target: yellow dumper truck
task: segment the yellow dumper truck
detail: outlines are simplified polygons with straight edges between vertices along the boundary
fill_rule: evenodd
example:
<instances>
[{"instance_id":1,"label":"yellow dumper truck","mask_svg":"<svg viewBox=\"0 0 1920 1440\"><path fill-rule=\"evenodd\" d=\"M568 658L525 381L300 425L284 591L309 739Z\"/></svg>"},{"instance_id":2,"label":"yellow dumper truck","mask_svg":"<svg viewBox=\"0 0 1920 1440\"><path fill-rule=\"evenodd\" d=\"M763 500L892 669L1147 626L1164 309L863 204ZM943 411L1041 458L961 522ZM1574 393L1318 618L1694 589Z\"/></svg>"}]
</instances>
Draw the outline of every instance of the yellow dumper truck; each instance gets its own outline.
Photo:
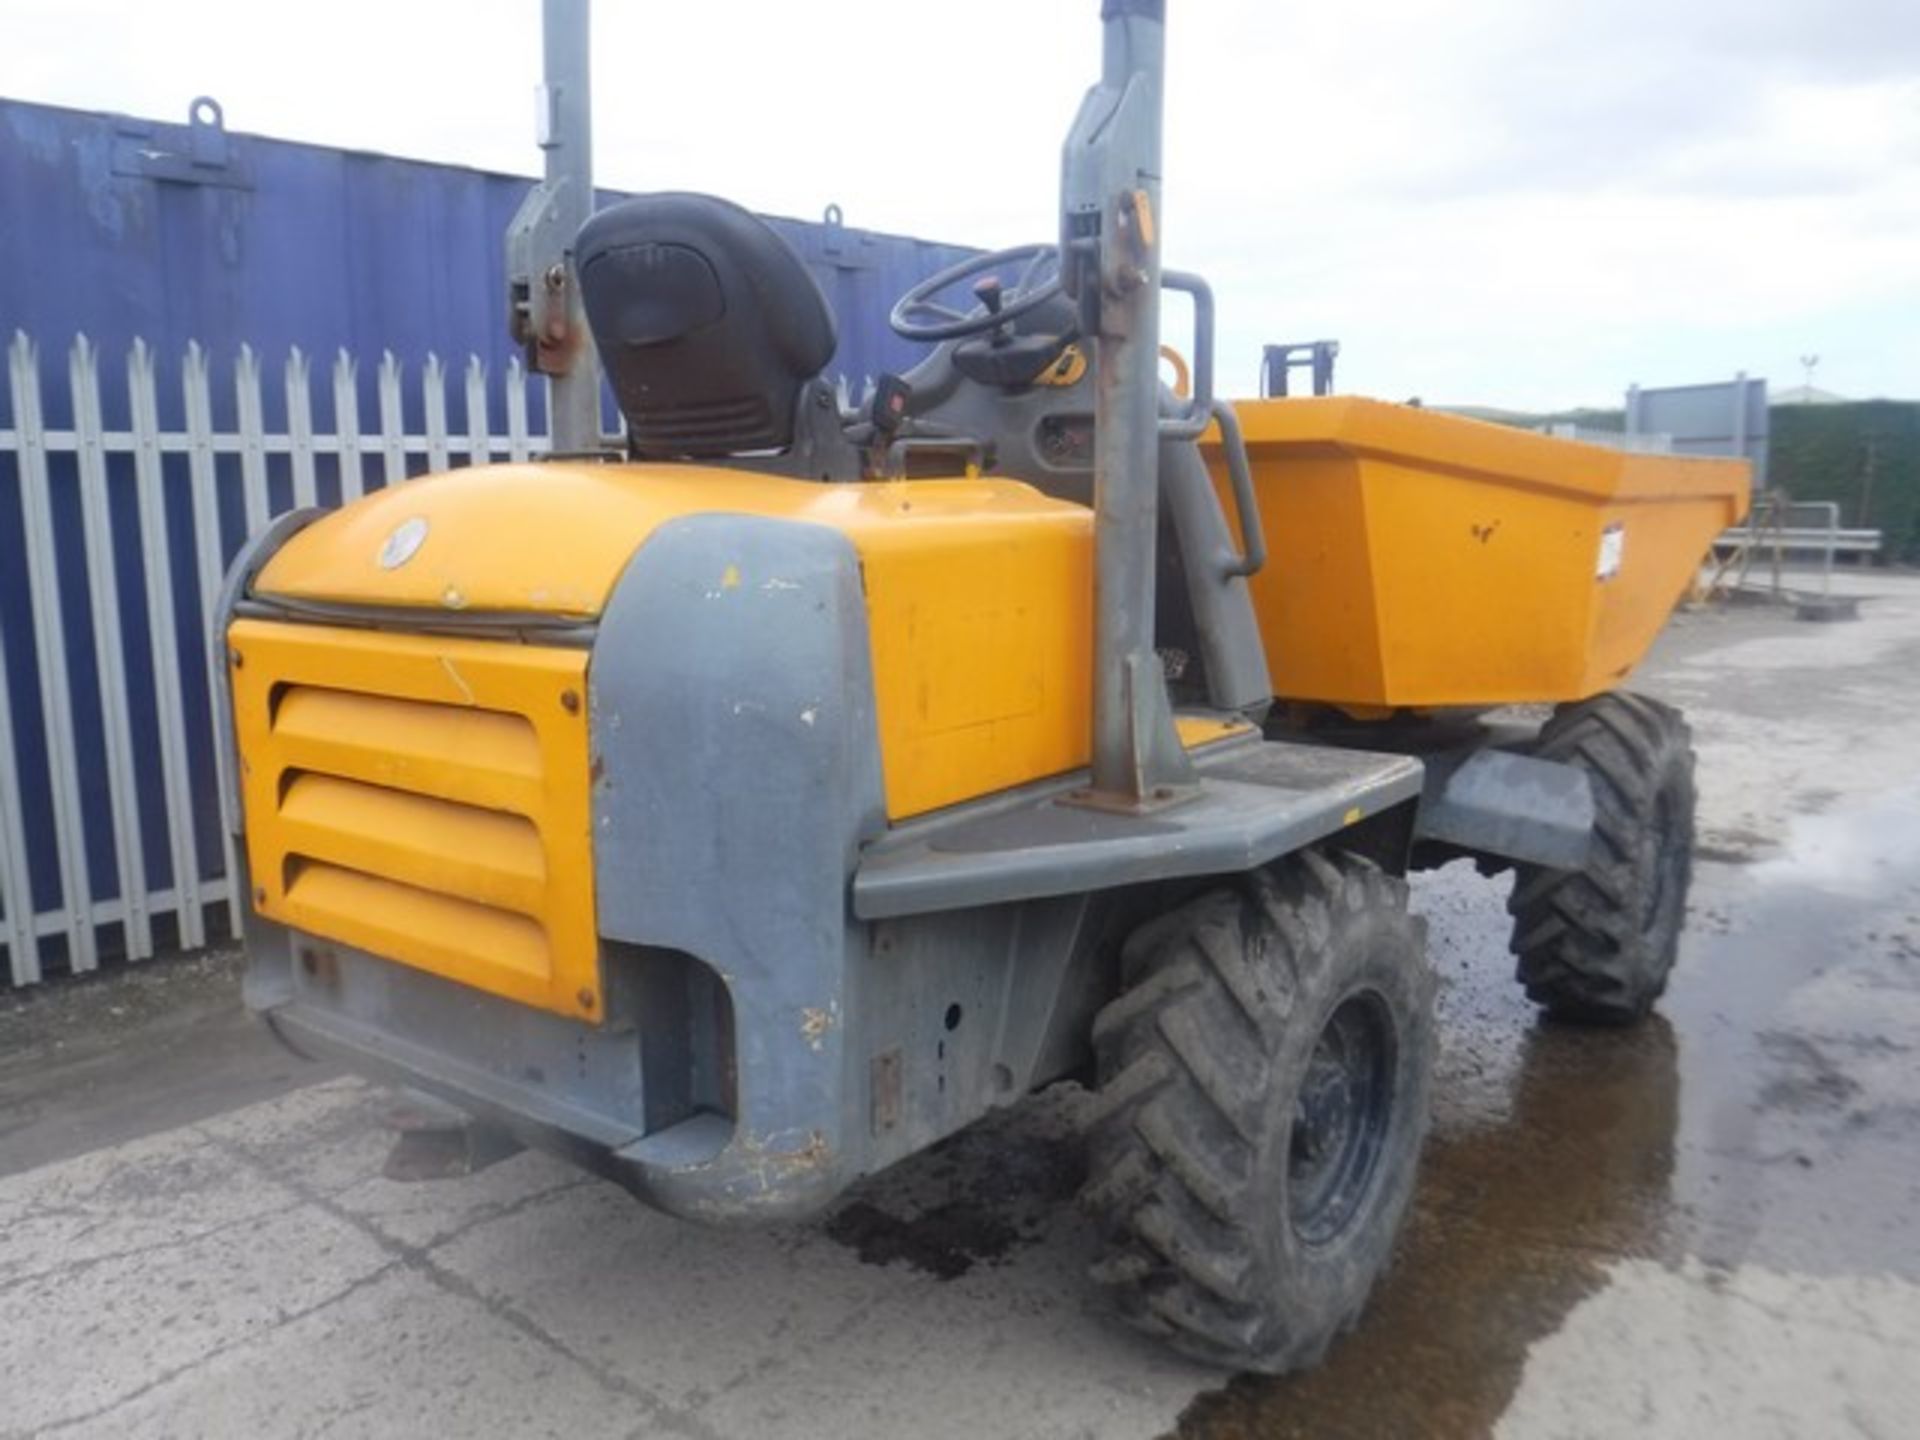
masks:
<instances>
[{"instance_id":1,"label":"yellow dumper truck","mask_svg":"<svg viewBox=\"0 0 1920 1440\"><path fill-rule=\"evenodd\" d=\"M1044 1085L1075 1078L1095 1089L1085 1201L1108 1242L1094 1277L1131 1321L1208 1361L1278 1372L1313 1362L1363 1307L1408 1203L1427 1119L1436 990L1403 876L1460 855L1515 872L1513 948L1527 993L1559 1017L1631 1023L1662 993L1684 918L1693 831L1692 751L1676 711L1619 689L1748 491L1743 463L1619 453L1358 398L1224 402L1212 394L1212 298L1200 278L1162 268L1159 176L1164 0L1103 0L1104 67L1066 138L1057 239L969 260L903 295L891 323L931 353L854 403L826 379L836 322L801 261L759 220L721 199L661 193L600 210L573 239L569 270L625 422L620 443L591 453L439 474L275 524L231 573L214 637L229 696L225 810L247 873L248 1001L289 1044L438 1095L692 1220L736 1223L817 1213L850 1185ZM1162 292L1189 297L1191 393L1161 381ZM1496 723L1515 701L1556 706L1543 727Z\"/></svg>"}]
</instances>

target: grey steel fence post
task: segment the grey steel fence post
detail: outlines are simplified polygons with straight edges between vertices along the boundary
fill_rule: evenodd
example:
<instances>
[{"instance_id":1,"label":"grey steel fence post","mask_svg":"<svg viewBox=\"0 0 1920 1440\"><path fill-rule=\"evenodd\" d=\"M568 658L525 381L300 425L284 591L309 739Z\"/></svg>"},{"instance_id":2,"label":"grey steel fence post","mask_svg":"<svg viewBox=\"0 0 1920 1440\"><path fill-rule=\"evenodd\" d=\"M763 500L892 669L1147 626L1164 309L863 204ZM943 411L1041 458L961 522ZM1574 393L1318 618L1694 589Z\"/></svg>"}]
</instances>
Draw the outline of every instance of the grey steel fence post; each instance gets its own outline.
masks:
<instances>
[{"instance_id":1,"label":"grey steel fence post","mask_svg":"<svg viewBox=\"0 0 1920 1440\"><path fill-rule=\"evenodd\" d=\"M19 782L4 635L0 635L0 909L4 909L4 926L0 931L7 944L12 983L18 987L38 982L41 978L35 908L27 856L24 822L19 795Z\"/></svg>"},{"instance_id":2,"label":"grey steel fence post","mask_svg":"<svg viewBox=\"0 0 1920 1440\"><path fill-rule=\"evenodd\" d=\"M401 364L390 349L382 353L377 380L381 450L383 458L383 486L396 486L407 480L406 442L403 408Z\"/></svg>"},{"instance_id":3,"label":"grey steel fence post","mask_svg":"<svg viewBox=\"0 0 1920 1440\"><path fill-rule=\"evenodd\" d=\"M1823 571L1822 595L1830 595L1839 537L1839 505L1830 501L1830 508L1827 547Z\"/></svg>"},{"instance_id":4,"label":"grey steel fence post","mask_svg":"<svg viewBox=\"0 0 1920 1440\"><path fill-rule=\"evenodd\" d=\"M238 352L235 365L236 418L240 436L243 508L247 535L252 535L264 528L271 517L265 443L264 414L260 362L251 346L243 342Z\"/></svg>"},{"instance_id":5,"label":"grey steel fence post","mask_svg":"<svg viewBox=\"0 0 1920 1440\"><path fill-rule=\"evenodd\" d=\"M96 683L100 702L114 869L125 944L129 958L144 959L153 953L142 842L141 808L137 791L116 556L108 491L107 462L97 352L84 335L75 339L70 358L70 387L73 405L86 577L93 636Z\"/></svg>"},{"instance_id":6,"label":"grey steel fence post","mask_svg":"<svg viewBox=\"0 0 1920 1440\"><path fill-rule=\"evenodd\" d=\"M155 684L155 703L178 941L183 949L196 949L205 943L202 886L193 818L192 789L171 550L169 541L154 354L144 342L136 339L128 357L128 382L134 442L135 485L147 589L148 639Z\"/></svg>"},{"instance_id":7,"label":"grey steel fence post","mask_svg":"<svg viewBox=\"0 0 1920 1440\"><path fill-rule=\"evenodd\" d=\"M423 414L429 470L442 473L451 467L445 384L445 368L436 353L429 351L422 369Z\"/></svg>"},{"instance_id":8,"label":"grey steel fence post","mask_svg":"<svg viewBox=\"0 0 1920 1440\"><path fill-rule=\"evenodd\" d=\"M342 347L337 353L332 375L335 409L335 423L341 504L351 504L365 494L365 466L363 457L357 385L357 361Z\"/></svg>"},{"instance_id":9,"label":"grey steel fence post","mask_svg":"<svg viewBox=\"0 0 1920 1440\"><path fill-rule=\"evenodd\" d=\"M467 462L470 466L490 463L492 449L485 364L478 356L469 354L465 371L465 385L467 432Z\"/></svg>"},{"instance_id":10,"label":"grey steel fence post","mask_svg":"<svg viewBox=\"0 0 1920 1440\"><path fill-rule=\"evenodd\" d=\"M1836 554L1839 542L1840 522L1840 504L1833 501L1796 502L1790 510L1810 510L1825 518L1825 535L1822 565L1822 595L1830 595Z\"/></svg>"},{"instance_id":11,"label":"grey steel fence post","mask_svg":"<svg viewBox=\"0 0 1920 1440\"><path fill-rule=\"evenodd\" d=\"M210 623L223 581L227 558L219 519L218 470L212 414L210 368L206 352L196 341L189 342L182 364L182 396L188 436L190 502L196 564L198 604L203 623ZM219 894L227 902L230 930L237 935L242 933L249 908L246 896L239 891L233 835L222 825L223 878L218 887L206 887L207 899ZM206 672L208 714L218 716L224 689L222 674L210 662Z\"/></svg>"},{"instance_id":12,"label":"grey steel fence post","mask_svg":"<svg viewBox=\"0 0 1920 1440\"><path fill-rule=\"evenodd\" d=\"M506 380L507 439L509 458L515 462L526 462L533 455L530 440L527 398L527 374L518 356L509 356ZM550 397L550 406L554 403Z\"/></svg>"},{"instance_id":13,"label":"grey steel fence post","mask_svg":"<svg viewBox=\"0 0 1920 1440\"><path fill-rule=\"evenodd\" d=\"M60 878L68 966L76 973L95 970L98 956L92 918L92 895L85 841L82 793L74 740L67 639L61 608L48 460L36 347L24 332L16 332L8 357L20 480L22 520L26 538L26 558L50 788L54 809L54 840Z\"/></svg>"},{"instance_id":14,"label":"grey steel fence post","mask_svg":"<svg viewBox=\"0 0 1920 1440\"><path fill-rule=\"evenodd\" d=\"M309 364L299 347L293 347L286 362L284 382L285 388L293 502L295 508L310 508L318 504Z\"/></svg>"}]
</instances>

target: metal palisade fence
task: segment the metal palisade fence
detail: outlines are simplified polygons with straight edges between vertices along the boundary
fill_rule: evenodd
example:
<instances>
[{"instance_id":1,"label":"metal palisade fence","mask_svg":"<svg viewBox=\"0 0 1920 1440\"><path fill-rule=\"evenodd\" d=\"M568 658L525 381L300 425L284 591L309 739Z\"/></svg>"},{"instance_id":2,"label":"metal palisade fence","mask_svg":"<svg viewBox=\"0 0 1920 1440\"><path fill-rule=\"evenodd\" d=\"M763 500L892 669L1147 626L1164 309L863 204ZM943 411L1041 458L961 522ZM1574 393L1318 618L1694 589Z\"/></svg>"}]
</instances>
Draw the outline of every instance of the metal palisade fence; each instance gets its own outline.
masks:
<instances>
[{"instance_id":1,"label":"metal palisade fence","mask_svg":"<svg viewBox=\"0 0 1920 1440\"><path fill-rule=\"evenodd\" d=\"M352 356L338 354L317 408L309 361L295 349L286 359L279 387L267 387L260 359L246 346L232 360L230 385L217 385L207 353L190 344L171 377L147 345L136 341L116 375L83 335L70 345L63 385L45 385L38 346L17 332L7 350L9 408L0 414L0 939L13 985L32 984L51 971L93 971L104 957L146 958L159 949L205 945L216 907L230 905L228 841L219 822L212 753L213 689L205 630L226 569L246 537L288 508L340 504L422 472L544 453L545 382L533 387L517 360L494 390L480 360L470 356L457 386L431 354L409 379L391 352L366 377ZM362 401L371 393L378 424L362 426Z\"/></svg>"}]
</instances>

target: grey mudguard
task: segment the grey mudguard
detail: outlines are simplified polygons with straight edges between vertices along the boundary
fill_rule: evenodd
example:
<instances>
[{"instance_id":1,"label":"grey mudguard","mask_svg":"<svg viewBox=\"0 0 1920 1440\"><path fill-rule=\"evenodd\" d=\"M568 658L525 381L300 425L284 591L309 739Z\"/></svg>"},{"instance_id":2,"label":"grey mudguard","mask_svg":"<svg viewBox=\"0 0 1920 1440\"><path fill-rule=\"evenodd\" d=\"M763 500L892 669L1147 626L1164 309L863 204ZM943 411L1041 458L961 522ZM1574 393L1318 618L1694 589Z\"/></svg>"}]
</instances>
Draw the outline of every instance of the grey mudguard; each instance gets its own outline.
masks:
<instances>
[{"instance_id":1,"label":"grey mudguard","mask_svg":"<svg viewBox=\"0 0 1920 1440\"><path fill-rule=\"evenodd\" d=\"M1411 757L1251 739L1217 745L1194 756L1200 780L1194 799L1147 815L1116 814L1062 802L1084 775L1031 788L1005 803L903 827L867 851L854 884L855 913L867 920L1038 898L1167 879L1245 872L1420 795L1423 767Z\"/></svg>"},{"instance_id":2,"label":"grey mudguard","mask_svg":"<svg viewBox=\"0 0 1920 1440\"><path fill-rule=\"evenodd\" d=\"M1436 757L1430 761L1426 792L1419 814L1419 837L1442 842L1471 852L1564 869L1578 869L1588 860L1595 813L1590 776L1577 766L1495 749L1482 749Z\"/></svg>"},{"instance_id":3,"label":"grey mudguard","mask_svg":"<svg viewBox=\"0 0 1920 1440\"><path fill-rule=\"evenodd\" d=\"M867 625L857 553L838 531L810 525L725 514L683 518L657 530L629 564L603 613L590 671L595 874L600 932L609 939L685 952L712 968L726 984L735 1012L737 1113L732 1124L705 1116L636 1141L617 1157L634 1165L636 1186L664 1208L708 1219L802 1212L824 1203L860 1168L864 1086L847 1039L858 997L846 993L861 938L848 933L847 887L860 844L886 827Z\"/></svg>"}]
</instances>

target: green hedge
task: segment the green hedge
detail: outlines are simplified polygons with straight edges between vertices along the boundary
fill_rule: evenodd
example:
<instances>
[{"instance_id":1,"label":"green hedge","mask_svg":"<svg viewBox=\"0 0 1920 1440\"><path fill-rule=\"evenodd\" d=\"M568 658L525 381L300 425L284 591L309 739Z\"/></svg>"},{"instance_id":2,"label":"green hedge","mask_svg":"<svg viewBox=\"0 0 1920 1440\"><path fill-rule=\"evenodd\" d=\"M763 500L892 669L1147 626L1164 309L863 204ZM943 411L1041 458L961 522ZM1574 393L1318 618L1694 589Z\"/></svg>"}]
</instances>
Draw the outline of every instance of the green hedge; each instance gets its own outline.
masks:
<instances>
[{"instance_id":1,"label":"green hedge","mask_svg":"<svg viewBox=\"0 0 1920 1440\"><path fill-rule=\"evenodd\" d=\"M1776 406L1770 412L1770 482L1797 500L1831 500L1840 503L1842 524L1882 529L1884 558L1920 563L1920 402L1873 401L1856 403Z\"/></svg>"}]
</instances>

